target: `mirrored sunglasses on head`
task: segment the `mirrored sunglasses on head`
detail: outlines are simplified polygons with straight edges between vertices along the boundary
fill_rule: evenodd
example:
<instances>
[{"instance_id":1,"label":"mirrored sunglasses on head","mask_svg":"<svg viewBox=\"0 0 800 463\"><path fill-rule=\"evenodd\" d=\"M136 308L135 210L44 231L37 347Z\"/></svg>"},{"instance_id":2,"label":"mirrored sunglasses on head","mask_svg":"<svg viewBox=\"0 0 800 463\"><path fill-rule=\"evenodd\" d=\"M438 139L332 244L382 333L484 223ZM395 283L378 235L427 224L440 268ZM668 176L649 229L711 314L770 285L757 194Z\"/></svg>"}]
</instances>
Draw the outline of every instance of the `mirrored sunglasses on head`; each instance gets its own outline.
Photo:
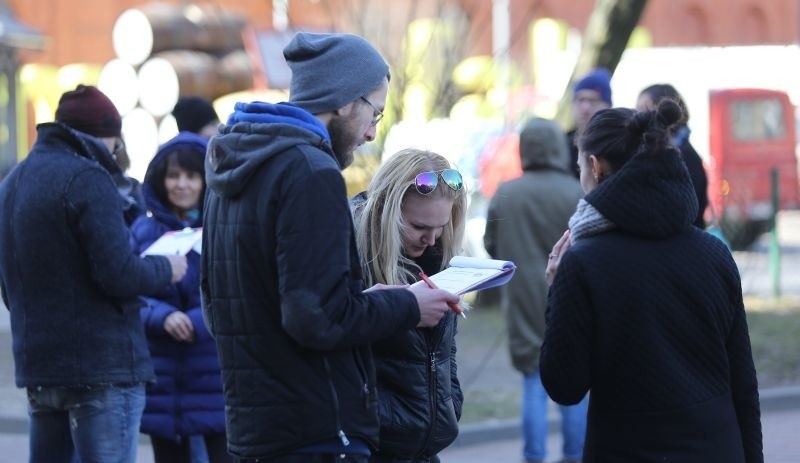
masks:
<instances>
[{"instance_id":1,"label":"mirrored sunglasses on head","mask_svg":"<svg viewBox=\"0 0 800 463\"><path fill-rule=\"evenodd\" d=\"M461 173L454 169L446 169L438 171L428 171L418 174L415 178L415 187L418 193L424 195L428 195L434 192L439 182L440 177L446 185L455 191L459 191L463 186L463 181Z\"/></svg>"}]
</instances>

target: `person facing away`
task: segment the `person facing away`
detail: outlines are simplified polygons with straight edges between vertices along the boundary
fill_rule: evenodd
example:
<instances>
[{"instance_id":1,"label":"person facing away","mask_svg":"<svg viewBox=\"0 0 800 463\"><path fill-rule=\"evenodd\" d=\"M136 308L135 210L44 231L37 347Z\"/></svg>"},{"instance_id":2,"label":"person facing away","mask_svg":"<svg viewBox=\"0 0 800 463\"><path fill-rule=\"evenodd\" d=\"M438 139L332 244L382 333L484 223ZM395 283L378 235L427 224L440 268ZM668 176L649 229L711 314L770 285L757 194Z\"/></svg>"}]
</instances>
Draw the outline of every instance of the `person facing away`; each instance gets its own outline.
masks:
<instances>
[{"instance_id":1,"label":"person facing away","mask_svg":"<svg viewBox=\"0 0 800 463\"><path fill-rule=\"evenodd\" d=\"M177 101L171 113L175 119L179 132L188 131L209 138L216 134L218 126L220 122L216 112L213 106L207 99L197 96L182 96Z\"/></svg>"},{"instance_id":2,"label":"person facing away","mask_svg":"<svg viewBox=\"0 0 800 463\"><path fill-rule=\"evenodd\" d=\"M692 225L697 213L694 189L679 152L670 143L668 129L683 116L676 102L664 99L654 111L640 112L623 107L600 111L593 117L579 141L582 188L587 194L570 220L570 227L554 247L546 272L552 284L548 298L545 337L540 356L542 381L549 394L560 404L577 403L590 390L584 462L699 462L754 463L763 461L758 389L737 266L723 242Z\"/></svg>"},{"instance_id":3,"label":"person facing away","mask_svg":"<svg viewBox=\"0 0 800 463\"><path fill-rule=\"evenodd\" d=\"M145 409L139 431L150 436L156 463L189 462L191 458L190 437L202 436L210 463L233 461L226 449L224 406L220 369L216 346L204 323L200 306L199 274L200 254L192 249L187 256L188 269L184 278L146 299L147 305L140 312L158 382L147 386ZM134 252L141 253L165 233L201 226L205 179L204 160L208 139L190 132L182 132L162 145L148 166L142 189L150 214L141 217L131 226Z\"/></svg>"},{"instance_id":4,"label":"person facing away","mask_svg":"<svg viewBox=\"0 0 800 463\"><path fill-rule=\"evenodd\" d=\"M570 166L575 177L579 178L577 137L584 129L591 118L597 111L612 107L612 93L610 85L611 75L606 68L596 68L577 81L573 87L572 114L574 125L572 129L566 133L567 142L570 152Z\"/></svg>"},{"instance_id":5,"label":"person facing away","mask_svg":"<svg viewBox=\"0 0 800 463\"><path fill-rule=\"evenodd\" d=\"M329 461L365 462L377 447L379 428L374 364L369 345L375 341L415 327L434 327L459 298L445 291L421 287L365 290L342 170L352 162L354 148L375 138L375 128L382 116L388 88L389 68L376 49L357 35L297 33L283 51L292 72L289 103L236 103L234 111L210 142L206 164L208 188L205 202L201 278L204 316L219 348L225 396L229 452L244 461L298 462Z\"/></svg>"},{"instance_id":6,"label":"person facing away","mask_svg":"<svg viewBox=\"0 0 800 463\"><path fill-rule=\"evenodd\" d=\"M366 191L355 196L351 201L364 278L368 286L376 284L403 285L420 281L420 271L432 275L444 269L461 248L465 228L466 194L461 174L441 155L417 149L407 149L394 154L377 170ZM372 346L376 369L380 425L379 451L370 458L370 462L438 462L437 453L452 443L457 435L463 400L463 396L457 374L456 343L457 314L450 310L435 327L412 328L377 341Z\"/></svg>"},{"instance_id":7,"label":"person facing away","mask_svg":"<svg viewBox=\"0 0 800 463\"><path fill-rule=\"evenodd\" d=\"M112 102L95 87L80 85L60 96L55 122L38 124L36 141L29 154L0 184L0 291L10 314L16 385L28 389L30 462L112 461L133 463L136 459L139 422L144 404L145 384L155 379L138 311L141 306L137 295L157 293L170 283L182 279L187 268L184 256L139 256L130 249L128 228L123 218L124 200L112 177L119 170L110 153L120 137L121 119Z\"/></svg>"},{"instance_id":8,"label":"person facing away","mask_svg":"<svg viewBox=\"0 0 800 463\"><path fill-rule=\"evenodd\" d=\"M651 111L666 97L678 103L684 114L674 126L669 128L672 144L679 149L687 168L695 191L695 195L698 202L698 212L693 224L701 229L705 229L704 213L708 205L707 187L708 183L707 175L700 157L689 140L690 131L688 127L689 113L684 101L676 89L671 84L654 84L643 89L639 94L635 108L640 111Z\"/></svg>"},{"instance_id":9,"label":"person facing away","mask_svg":"<svg viewBox=\"0 0 800 463\"><path fill-rule=\"evenodd\" d=\"M523 389L521 407L523 447L523 456L526 462L542 462L546 459L548 397L542 385L539 370L539 353L545 329L544 315L547 301L548 286L541 269L546 265L548 253L567 227L568 221L583 193L579 181L572 176L568 151L562 131L555 122L539 118L532 118L526 122L520 133L520 157L523 170L522 176L502 183L490 201L484 237L485 248L493 258L514 261L518 266L518 276L501 288L501 307L506 320L512 366L523 375ZM563 441L563 454L565 461L580 461L584 442L587 399L583 399L575 406L560 406Z\"/></svg>"}]
</instances>

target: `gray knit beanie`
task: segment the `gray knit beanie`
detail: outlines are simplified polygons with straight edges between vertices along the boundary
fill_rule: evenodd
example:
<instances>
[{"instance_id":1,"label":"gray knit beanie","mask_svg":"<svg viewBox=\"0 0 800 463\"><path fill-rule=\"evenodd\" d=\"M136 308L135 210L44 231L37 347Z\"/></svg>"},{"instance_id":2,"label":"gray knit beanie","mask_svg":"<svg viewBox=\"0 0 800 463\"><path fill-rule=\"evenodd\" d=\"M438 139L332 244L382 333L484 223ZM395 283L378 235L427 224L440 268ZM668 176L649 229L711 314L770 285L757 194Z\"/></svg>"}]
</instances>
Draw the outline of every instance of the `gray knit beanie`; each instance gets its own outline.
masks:
<instances>
[{"instance_id":1,"label":"gray knit beanie","mask_svg":"<svg viewBox=\"0 0 800 463\"><path fill-rule=\"evenodd\" d=\"M284 56L292 72L290 87L290 102L314 114L318 114L333 111L346 105L376 89L389 72L388 66L377 50L363 38L353 34L329 34L300 32L296 34L292 40L283 50Z\"/></svg>"}]
</instances>

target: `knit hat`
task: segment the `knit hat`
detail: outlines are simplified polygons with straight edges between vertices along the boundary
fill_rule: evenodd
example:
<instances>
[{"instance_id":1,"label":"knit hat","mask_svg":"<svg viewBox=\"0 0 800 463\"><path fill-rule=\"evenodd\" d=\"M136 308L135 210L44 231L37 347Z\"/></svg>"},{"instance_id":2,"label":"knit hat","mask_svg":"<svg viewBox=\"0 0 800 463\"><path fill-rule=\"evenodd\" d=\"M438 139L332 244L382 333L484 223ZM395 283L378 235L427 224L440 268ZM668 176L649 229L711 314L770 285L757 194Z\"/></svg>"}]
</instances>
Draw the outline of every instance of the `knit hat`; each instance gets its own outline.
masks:
<instances>
[{"instance_id":1,"label":"knit hat","mask_svg":"<svg viewBox=\"0 0 800 463\"><path fill-rule=\"evenodd\" d=\"M94 86L78 85L76 89L65 93L61 96L55 115L55 120L81 132L100 138L121 136L121 117L117 109L108 97Z\"/></svg>"},{"instance_id":2,"label":"knit hat","mask_svg":"<svg viewBox=\"0 0 800 463\"><path fill-rule=\"evenodd\" d=\"M195 133L199 133L205 126L219 120L216 112L210 102L201 97L193 96L188 96L179 98L173 109L172 114L176 121L178 130L181 132L186 131Z\"/></svg>"},{"instance_id":3,"label":"knit hat","mask_svg":"<svg viewBox=\"0 0 800 463\"><path fill-rule=\"evenodd\" d=\"M604 68L597 68L582 78L575 84L573 92L576 93L581 90L592 90L599 93L599 94L604 101L610 105L612 105L610 82L611 76L610 72Z\"/></svg>"},{"instance_id":4,"label":"knit hat","mask_svg":"<svg viewBox=\"0 0 800 463\"><path fill-rule=\"evenodd\" d=\"M346 105L374 90L389 73L388 65L377 50L363 38L357 35L336 33L325 34L300 32L296 34L289 44L283 50L284 56L292 72L290 87L290 102L313 114L318 114L333 111Z\"/></svg>"}]
</instances>

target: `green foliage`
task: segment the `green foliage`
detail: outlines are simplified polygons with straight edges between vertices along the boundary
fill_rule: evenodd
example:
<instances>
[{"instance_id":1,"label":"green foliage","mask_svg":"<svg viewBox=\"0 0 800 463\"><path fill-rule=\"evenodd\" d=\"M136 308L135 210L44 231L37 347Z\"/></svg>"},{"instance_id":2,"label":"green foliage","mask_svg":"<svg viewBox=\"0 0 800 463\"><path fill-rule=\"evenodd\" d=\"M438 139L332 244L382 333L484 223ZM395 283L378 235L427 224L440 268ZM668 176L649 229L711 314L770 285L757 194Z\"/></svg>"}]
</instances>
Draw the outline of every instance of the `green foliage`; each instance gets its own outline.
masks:
<instances>
[{"instance_id":1,"label":"green foliage","mask_svg":"<svg viewBox=\"0 0 800 463\"><path fill-rule=\"evenodd\" d=\"M766 300L748 300L747 305L749 310L747 315L753 355L760 387L767 387L794 384L800 384L800 315L800 300L782 299L776 300L768 299Z\"/></svg>"}]
</instances>

